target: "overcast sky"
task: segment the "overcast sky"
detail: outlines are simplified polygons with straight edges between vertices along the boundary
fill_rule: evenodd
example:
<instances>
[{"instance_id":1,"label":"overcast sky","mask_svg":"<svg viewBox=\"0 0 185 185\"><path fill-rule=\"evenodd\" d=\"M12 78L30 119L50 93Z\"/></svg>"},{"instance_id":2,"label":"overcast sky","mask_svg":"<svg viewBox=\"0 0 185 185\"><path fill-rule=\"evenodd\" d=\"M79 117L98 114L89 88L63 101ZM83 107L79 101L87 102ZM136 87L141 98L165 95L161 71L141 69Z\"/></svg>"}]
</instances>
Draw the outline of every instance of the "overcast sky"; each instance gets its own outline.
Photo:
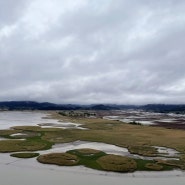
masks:
<instances>
[{"instance_id":1,"label":"overcast sky","mask_svg":"<svg viewBox=\"0 0 185 185\"><path fill-rule=\"evenodd\" d=\"M45 101L57 103L79 103L83 104L94 103L141 104L152 103L185 103L185 0L179 0L80 0L0 0L0 101L21 100Z\"/></svg>"}]
</instances>

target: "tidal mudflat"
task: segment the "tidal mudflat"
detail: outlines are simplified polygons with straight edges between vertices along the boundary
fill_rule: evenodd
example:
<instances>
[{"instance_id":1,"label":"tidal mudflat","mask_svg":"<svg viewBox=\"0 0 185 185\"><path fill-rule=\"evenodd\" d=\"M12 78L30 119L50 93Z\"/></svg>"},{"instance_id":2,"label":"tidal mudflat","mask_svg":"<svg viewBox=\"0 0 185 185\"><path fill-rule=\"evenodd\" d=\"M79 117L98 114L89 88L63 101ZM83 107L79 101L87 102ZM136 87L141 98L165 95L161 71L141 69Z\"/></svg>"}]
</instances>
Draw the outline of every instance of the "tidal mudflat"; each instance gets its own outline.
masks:
<instances>
[{"instance_id":1,"label":"tidal mudflat","mask_svg":"<svg viewBox=\"0 0 185 185\"><path fill-rule=\"evenodd\" d=\"M11 163L9 157L5 154L0 154L0 175L1 183L4 184L13 185L17 184L24 185L24 184L31 185L35 184L46 185L59 185L63 184L68 185L79 185L84 184L95 185L93 184L112 185L114 184L121 185L125 184L130 185L149 185L147 184L154 185L158 184L161 185L184 185L185 179L185 174L181 171L175 170L177 171L163 172L135 172L131 174L121 174L109 172L102 172L81 167L67 167L51 166L45 165L38 163L33 159L19 159L11 158Z\"/></svg>"},{"instance_id":2,"label":"tidal mudflat","mask_svg":"<svg viewBox=\"0 0 185 185\"><path fill-rule=\"evenodd\" d=\"M3 130L13 126L14 128L12 134L12 129L5 132L1 131L2 137L7 137L11 140L25 139L27 142L19 141L17 145L30 146L31 148L33 144L41 142L46 145L52 141L51 149L47 148L40 150L34 149L34 152L39 152L41 155L44 154L56 152L65 152L71 150L87 148L100 150L105 152L108 154L114 154L133 157L134 158L148 159L152 160L155 158L160 157L169 159L177 158L177 164L173 161L170 165L179 166L179 161L183 163L184 157L184 150L182 141L184 141L184 131L172 131L167 129L155 128L154 129L147 126L138 126L121 123L117 121L98 119L58 117L58 114L53 114L49 117L47 113L30 112L1 112L0 115L0 126ZM11 185L10 180L7 176L14 173L14 180L11 181L17 184L45 184L58 184L62 182L66 184L92 184L96 183L100 184L111 184L115 183L119 185L124 183L129 184L168 184L173 183L181 185L185 179L184 171L181 171L179 167L177 170L154 172L138 171L131 173L119 173L100 171L95 170L81 166L68 167L52 165L41 164L37 162L36 158L26 159L15 158L10 156L10 153L0 153L0 168L1 172L0 176L3 183ZM69 124L69 128L65 129L57 125L64 124L62 123ZM159 133L166 139L159 139L156 138ZM172 132L174 137L170 142L169 139ZM79 126L87 129L75 129ZM31 174L35 174L36 178L32 178ZM26 183L23 181L30 178ZM20 147L20 151L25 148ZM47 127L42 128L43 125ZM74 127L70 125L72 125L77 125ZM54 181L51 183L51 179ZM17 149L16 147L14 153Z\"/></svg>"},{"instance_id":3,"label":"tidal mudflat","mask_svg":"<svg viewBox=\"0 0 185 185\"><path fill-rule=\"evenodd\" d=\"M153 177L147 177L147 174L141 174L137 177L124 175L120 176L106 174L80 173L76 173L80 169L68 170L69 169L63 170L55 171L48 169L32 168L15 166L1 165L2 169L0 175L2 185L3 184L13 185L17 184L24 185L24 184L29 185L39 184L40 185L59 185L63 184L68 185L76 185L87 184L92 185L96 184L107 185L114 185L112 184L121 185L125 184L128 185L157 185L155 184L162 185L184 185L185 179L185 177L180 177L170 176L170 174L166 174L166 176L164 177L155 176L153 173Z\"/></svg>"},{"instance_id":4,"label":"tidal mudflat","mask_svg":"<svg viewBox=\"0 0 185 185\"><path fill-rule=\"evenodd\" d=\"M78 124L70 122L62 122L56 119L49 118L48 114L43 112L25 111L0 111L0 129L8 129L14 126L40 126L43 128L62 128L64 129L71 128L84 129L80 127L80 124Z\"/></svg>"},{"instance_id":5,"label":"tidal mudflat","mask_svg":"<svg viewBox=\"0 0 185 185\"><path fill-rule=\"evenodd\" d=\"M148 112L142 111L132 110L129 110L125 111L115 111L111 112L111 115L105 116L104 115L104 119L117 120L121 121L125 123L130 123L134 122L139 123L143 125L151 125L166 126L167 128L167 125L176 128L185 126L185 115L183 114L165 113ZM174 125L175 123L176 127Z\"/></svg>"},{"instance_id":6,"label":"tidal mudflat","mask_svg":"<svg viewBox=\"0 0 185 185\"><path fill-rule=\"evenodd\" d=\"M41 112L23 111L0 111L0 129L9 129L10 127L17 126L24 126L28 125L35 126L39 124L46 123L58 123L58 120L54 119L44 119L42 118L47 117L47 114Z\"/></svg>"}]
</instances>

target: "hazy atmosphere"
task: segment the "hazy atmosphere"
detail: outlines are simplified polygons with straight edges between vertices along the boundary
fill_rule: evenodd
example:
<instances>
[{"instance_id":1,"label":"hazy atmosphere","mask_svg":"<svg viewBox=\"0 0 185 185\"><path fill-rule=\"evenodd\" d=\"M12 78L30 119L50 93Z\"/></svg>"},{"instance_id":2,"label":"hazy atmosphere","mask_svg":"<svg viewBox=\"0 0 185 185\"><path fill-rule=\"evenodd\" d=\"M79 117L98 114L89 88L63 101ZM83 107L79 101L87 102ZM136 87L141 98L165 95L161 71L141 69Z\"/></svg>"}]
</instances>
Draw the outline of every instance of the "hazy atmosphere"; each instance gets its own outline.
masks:
<instances>
[{"instance_id":1,"label":"hazy atmosphere","mask_svg":"<svg viewBox=\"0 0 185 185\"><path fill-rule=\"evenodd\" d=\"M149 0L67 0L0 0L0 101L19 100L47 101L57 103L106 103L129 104L164 103L185 103L185 0L163 0L159 1Z\"/></svg>"}]
</instances>

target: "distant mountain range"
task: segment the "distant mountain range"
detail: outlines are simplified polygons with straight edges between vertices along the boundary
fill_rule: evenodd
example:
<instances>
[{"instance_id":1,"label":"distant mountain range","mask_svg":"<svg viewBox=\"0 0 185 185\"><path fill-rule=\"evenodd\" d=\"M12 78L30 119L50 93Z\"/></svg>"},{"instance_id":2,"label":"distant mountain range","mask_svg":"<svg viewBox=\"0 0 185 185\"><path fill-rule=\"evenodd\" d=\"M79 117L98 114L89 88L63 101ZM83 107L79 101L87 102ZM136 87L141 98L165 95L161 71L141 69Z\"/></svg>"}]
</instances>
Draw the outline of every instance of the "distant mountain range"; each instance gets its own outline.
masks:
<instances>
[{"instance_id":1,"label":"distant mountain range","mask_svg":"<svg viewBox=\"0 0 185 185\"><path fill-rule=\"evenodd\" d=\"M0 109L3 110L126 110L130 109L139 110L149 111L160 112L170 112L181 113L185 113L185 107L184 103L183 105L177 104L178 105L162 104L158 104L138 105L127 105L107 104L95 104L89 105L69 104L57 104L45 102L41 103L32 101L3 101L5 102L0 102Z\"/></svg>"},{"instance_id":2,"label":"distant mountain range","mask_svg":"<svg viewBox=\"0 0 185 185\"><path fill-rule=\"evenodd\" d=\"M98 104L88 105L70 104L57 104L46 102L41 103L32 101L3 101L5 102L0 102L0 109L3 110L116 110L127 109L131 109L135 107L136 106L124 105L117 105L109 104L111 105L105 104Z\"/></svg>"}]
</instances>

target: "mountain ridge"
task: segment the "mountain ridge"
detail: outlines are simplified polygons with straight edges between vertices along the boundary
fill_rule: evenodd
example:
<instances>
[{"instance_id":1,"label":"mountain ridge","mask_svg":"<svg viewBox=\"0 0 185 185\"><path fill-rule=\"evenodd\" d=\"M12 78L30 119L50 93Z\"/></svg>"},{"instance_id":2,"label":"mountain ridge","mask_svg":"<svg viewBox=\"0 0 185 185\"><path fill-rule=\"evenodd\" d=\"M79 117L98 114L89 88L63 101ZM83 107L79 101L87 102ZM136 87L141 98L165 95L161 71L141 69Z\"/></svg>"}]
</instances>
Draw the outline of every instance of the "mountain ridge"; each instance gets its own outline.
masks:
<instances>
[{"instance_id":1,"label":"mountain ridge","mask_svg":"<svg viewBox=\"0 0 185 185\"><path fill-rule=\"evenodd\" d=\"M181 112L185 113L185 104L156 104L136 105L127 105L107 104L91 104L87 105L73 104L58 104L47 102L26 101L25 101L4 101L0 102L0 109L3 110L126 110L130 109L137 110L151 111L156 112L172 112L179 113L177 112L183 113Z\"/></svg>"}]
</instances>

